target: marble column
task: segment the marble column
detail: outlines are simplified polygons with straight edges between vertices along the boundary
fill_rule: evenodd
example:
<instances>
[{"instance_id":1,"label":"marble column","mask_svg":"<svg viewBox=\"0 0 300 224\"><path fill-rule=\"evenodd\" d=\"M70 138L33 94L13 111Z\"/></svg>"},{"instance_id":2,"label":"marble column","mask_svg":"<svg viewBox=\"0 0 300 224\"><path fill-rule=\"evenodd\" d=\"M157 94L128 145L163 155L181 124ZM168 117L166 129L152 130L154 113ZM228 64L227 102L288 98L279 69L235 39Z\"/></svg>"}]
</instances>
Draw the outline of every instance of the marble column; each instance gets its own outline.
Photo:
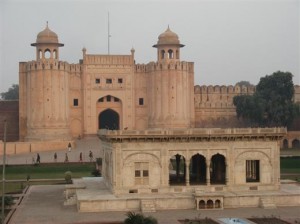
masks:
<instances>
[{"instance_id":1,"label":"marble column","mask_svg":"<svg viewBox=\"0 0 300 224\"><path fill-rule=\"evenodd\" d=\"M206 185L209 186L210 186L210 162L207 162L206 167Z\"/></svg>"},{"instance_id":2,"label":"marble column","mask_svg":"<svg viewBox=\"0 0 300 224\"><path fill-rule=\"evenodd\" d=\"M185 165L186 172L186 176L184 177L186 177L185 182L186 182L186 186L189 186L190 184L190 160L186 160Z\"/></svg>"}]
</instances>

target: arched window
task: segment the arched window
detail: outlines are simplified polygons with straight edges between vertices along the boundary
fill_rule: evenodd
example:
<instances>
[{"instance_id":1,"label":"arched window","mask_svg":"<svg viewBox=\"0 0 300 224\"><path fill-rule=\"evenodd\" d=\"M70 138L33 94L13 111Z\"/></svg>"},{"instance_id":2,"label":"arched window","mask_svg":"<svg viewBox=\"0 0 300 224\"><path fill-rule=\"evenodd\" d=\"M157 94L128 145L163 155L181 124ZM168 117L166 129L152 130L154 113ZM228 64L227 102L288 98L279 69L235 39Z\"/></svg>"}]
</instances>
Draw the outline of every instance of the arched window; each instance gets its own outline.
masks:
<instances>
[{"instance_id":1,"label":"arched window","mask_svg":"<svg viewBox=\"0 0 300 224\"><path fill-rule=\"evenodd\" d=\"M294 139L292 142L292 148L300 148L300 141L298 139Z\"/></svg>"},{"instance_id":2,"label":"arched window","mask_svg":"<svg viewBox=\"0 0 300 224\"><path fill-rule=\"evenodd\" d=\"M43 55L42 50L39 50L39 53L38 58L41 59L43 58Z\"/></svg>"},{"instance_id":3,"label":"arched window","mask_svg":"<svg viewBox=\"0 0 300 224\"><path fill-rule=\"evenodd\" d=\"M288 141L289 140L285 139L283 141L283 148L286 149L288 148Z\"/></svg>"},{"instance_id":4,"label":"arched window","mask_svg":"<svg viewBox=\"0 0 300 224\"><path fill-rule=\"evenodd\" d=\"M176 50L176 59L179 59L179 52L180 51Z\"/></svg>"},{"instance_id":5,"label":"arched window","mask_svg":"<svg viewBox=\"0 0 300 224\"><path fill-rule=\"evenodd\" d=\"M199 154L197 154L192 156L190 166L190 184L206 184L206 161L205 157Z\"/></svg>"},{"instance_id":6,"label":"arched window","mask_svg":"<svg viewBox=\"0 0 300 224\"><path fill-rule=\"evenodd\" d=\"M226 169L225 158L224 156L219 154L215 154L212 158L211 161L210 174L211 184L225 184Z\"/></svg>"},{"instance_id":7,"label":"arched window","mask_svg":"<svg viewBox=\"0 0 300 224\"><path fill-rule=\"evenodd\" d=\"M213 201L212 200L208 200L207 203L207 208L209 209L213 209L214 208Z\"/></svg>"},{"instance_id":8,"label":"arched window","mask_svg":"<svg viewBox=\"0 0 300 224\"><path fill-rule=\"evenodd\" d=\"M186 172L185 165L185 159L182 155L176 154L176 155L171 157L170 159L169 168L169 181L170 185L184 185L185 183Z\"/></svg>"},{"instance_id":9,"label":"arched window","mask_svg":"<svg viewBox=\"0 0 300 224\"><path fill-rule=\"evenodd\" d=\"M215 203L215 208L221 208L221 201L220 200L216 200Z\"/></svg>"},{"instance_id":10,"label":"arched window","mask_svg":"<svg viewBox=\"0 0 300 224\"><path fill-rule=\"evenodd\" d=\"M44 53L44 55L45 59L49 59L51 57L51 53L49 49L46 49Z\"/></svg>"},{"instance_id":11,"label":"arched window","mask_svg":"<svg viewBox=\"0 0 300 224\"><path fill-rule=\"evenodd\" d=\"M200 200L199 203L199 209L205 209L205 201L204 200Z\"/></svg>"},{"instance_id":12,"label":"arched window","mask_svg":"<svg viewBox=\"0 0 300 224\"><path fill-rule=\"evenodd\" d=\"M164 59L165 57L165 51L163 50L161 50L161 59Z\"/></svg>"},{"instance_id":13,"label":"arched window","mask_svg":"<svg viewBox=\"0 0 300 224\"><path fill-rule=\"evenodd\" d=\"M169 59L173 59L174 55L173 54L173 50L169 49L168 52L168 57Z\"/></svg>"},{"instance_id":14,"label":"arched window","mask_svg":"<svg viewBox=\"0 0 300 224\"><path fill-rule=\"evenodd\" d=\"M57 59L57 51L55 49L53 52L53 58L56 59Z\"/></svg>"}]
</instances>

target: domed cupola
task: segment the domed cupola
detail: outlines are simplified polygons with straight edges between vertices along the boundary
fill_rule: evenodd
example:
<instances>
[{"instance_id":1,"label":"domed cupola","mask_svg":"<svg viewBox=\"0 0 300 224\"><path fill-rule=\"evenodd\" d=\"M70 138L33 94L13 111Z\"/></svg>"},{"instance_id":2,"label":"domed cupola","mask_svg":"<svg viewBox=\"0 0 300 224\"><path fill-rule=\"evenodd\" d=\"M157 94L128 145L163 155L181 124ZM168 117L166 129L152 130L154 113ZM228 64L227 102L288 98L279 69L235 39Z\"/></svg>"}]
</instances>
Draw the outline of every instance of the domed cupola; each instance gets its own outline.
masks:
<instances>
[{"instance_id":1,"label":"domed cupola","mask_svg":"<svg viewBox=\"0 0 300 224\"><path fill-rule=\"evenodd\" d=\"M42 31L38 33L36 40L36 43L32 43L31 46L35 46L37 50L37 60L44 59L59 59L58 54L58 47L61 47L65 45L61 43L60 44L58 40L58 36L56 33L49 29L48 25L48 21L46 27L43 31Z\"/></svg>"},{"instance_id":2,"label":"domed cupola","mask_svg":"<svg viewBox=\"0 0 300 224\"><path fill-rule=\"evenodd\" d=\"M181 44L180 43L179 38L177 34L170 30L169 25L167 29L167 30L161 34L159 35L158 39L157 44L156 44L152 46L158 49L158 61L163 60L179 60L180 58L180 53L179 49L185 45Z\"/></svg>"}]
</instances>

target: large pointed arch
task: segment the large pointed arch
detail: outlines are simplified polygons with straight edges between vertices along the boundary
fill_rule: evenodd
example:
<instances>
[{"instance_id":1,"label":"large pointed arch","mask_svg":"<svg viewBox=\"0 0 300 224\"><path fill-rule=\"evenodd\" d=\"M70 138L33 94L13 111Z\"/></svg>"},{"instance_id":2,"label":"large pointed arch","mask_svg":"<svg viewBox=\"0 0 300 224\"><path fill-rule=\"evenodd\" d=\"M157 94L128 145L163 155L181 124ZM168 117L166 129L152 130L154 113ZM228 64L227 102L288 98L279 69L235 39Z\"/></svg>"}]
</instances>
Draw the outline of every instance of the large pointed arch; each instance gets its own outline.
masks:
<instances>
[{"instance_id":1,"label":"large pointed arch","mask_svg":"<svg viewBox=\"0 0 300 224\"><path fill-rule=\"evenodd\" d=\"M98 128L101 129L118 130L120 129L120 119L119 114L115 111L111 109L107 109L103 111L99 114L98 121Z\"/></svg>"}]
</instances>

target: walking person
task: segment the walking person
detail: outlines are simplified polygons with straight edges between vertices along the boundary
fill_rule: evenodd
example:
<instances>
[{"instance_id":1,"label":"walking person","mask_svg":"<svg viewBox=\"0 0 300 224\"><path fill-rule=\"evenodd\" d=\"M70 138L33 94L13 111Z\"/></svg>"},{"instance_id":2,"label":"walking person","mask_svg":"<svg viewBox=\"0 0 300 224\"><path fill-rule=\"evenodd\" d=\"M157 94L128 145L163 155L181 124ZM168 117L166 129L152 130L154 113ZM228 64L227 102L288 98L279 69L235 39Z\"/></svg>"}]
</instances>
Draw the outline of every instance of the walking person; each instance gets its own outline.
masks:
<instances>
[{"instance_id":1,"label":"walking person","mask_svg":"<svg viewBox=\"0 0 300 224\"><path fill-rule=\"evenodd\" d=\"M69 153L71 150L71 143L69 141L68 148Z\"/></svg>"},{"instance_id":2,"label":"walking person","mask_svg":"<svg viewBox=\"0 0 300 224\"><path fill-rule=\"evenodd\" d=\"M64 160L65 163L69 162L68 158L68 154L66 152L65 154L65 162Z\"/></svg>"},{"instance_id":3,"label":"walking person","mask_svg":"<svg viewBox=\"0 0 300 224\"><path fill-rule=\"evenodd\" d=\"M79 162L83 162L82 157L82 152L80 152L79 158Z\"/></svg>"},{"instance_id":4,"label":"walking person","mask_svg":"<svg viewBox=\"0 0 300 224\"><path fill-rule=\"evenodd\" d=\"M93 160L93 154L91 150L89 153L90 162L94 161Z\"/></svg>"},{"instance_id":5,"label":"walking person","mask_svg":"<svg viewBox=\"0 0 300 224\"><path fill-rule=\"evenodd\" d=\"M40 165L40 156L38 152L37 155L36 163L39 163Z\"/></svg>"},{"instance_id":6,"label":"walking person","mask_svg":"<svg viewBox=\"0 0 300 224\"><path fill-rule=\"evenodd\" d=\"M54 156L54 162L57 162L57 153L55 151Z\"/></svg>"}]
</instances>

